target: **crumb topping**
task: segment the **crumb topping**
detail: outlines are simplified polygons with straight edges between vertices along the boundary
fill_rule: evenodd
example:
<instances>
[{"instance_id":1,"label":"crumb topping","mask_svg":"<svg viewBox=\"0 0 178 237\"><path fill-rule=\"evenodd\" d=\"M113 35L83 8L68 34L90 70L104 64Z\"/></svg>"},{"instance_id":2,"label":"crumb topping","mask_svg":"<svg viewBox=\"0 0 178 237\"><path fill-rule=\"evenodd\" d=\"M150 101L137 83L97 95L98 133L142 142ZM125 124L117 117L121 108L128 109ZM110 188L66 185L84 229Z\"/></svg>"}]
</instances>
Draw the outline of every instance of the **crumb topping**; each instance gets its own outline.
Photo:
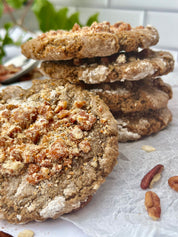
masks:
<instances>
[{"instance_id":1,"label":"crumb topping","mask_svg":"<svg viewBox=\"0 0 178 237\"><path fill-rule=\"evenodd\" d=\"M106 21L98 23L99 22L93 22L91 26L87 26L81 27L76 23L70 31L58 30L56 31L52 30L48 31L50 32L44 33L38 36L39 39L44 41L48 39L49 38L54 38L58 35L69 34L72 32L77 34L78 33L82 33L84 34L89 32L94 33L99 32L103 32L114 33L115 31L119 32L120 31L129 31L133 28L130 25L130 24L123 22L118 22L113 25Z\"/></svg>"},{"instance_id":2,"label":"crumb topping","mask_svg":"<svg viewBox=\"0 0 178 237\"><path fill-rule=\"evenodd\" d=\"M73 159L77 157L82 153L89 153L91 150L89 131L91 130L97 119L86 106L86 101L74 101L72 105L68 106L68 102L64 100L57 101L51 105L47 99L48 95L44 93L45 100L41 103L28 100L28 103L16 100L12 100L5 104L0 104L0 171L3 176L15 176L27 171L27 179L30 184L37 184L42 180L47 179L53 175L62 171L71 166ZM51 92L50 96L54 99L55 94Z\"/></svg>"}]
</instances>

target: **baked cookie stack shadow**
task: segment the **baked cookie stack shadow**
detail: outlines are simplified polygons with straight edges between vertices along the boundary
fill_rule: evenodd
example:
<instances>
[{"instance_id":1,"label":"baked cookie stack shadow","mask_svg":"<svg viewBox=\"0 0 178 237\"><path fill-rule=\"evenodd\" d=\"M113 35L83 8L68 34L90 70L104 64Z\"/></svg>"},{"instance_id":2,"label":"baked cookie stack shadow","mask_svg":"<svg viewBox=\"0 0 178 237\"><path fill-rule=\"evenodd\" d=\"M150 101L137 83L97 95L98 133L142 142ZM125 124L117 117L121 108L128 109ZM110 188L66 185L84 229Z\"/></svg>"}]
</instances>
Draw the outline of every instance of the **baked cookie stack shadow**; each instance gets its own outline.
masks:
<instances>
[{"instance_id":1,"label":"baked cookie stack shadow","mask_svg":"<svg viewBox=\"0 0 178 237\"><path fill-rule=\"evenodd\" d=\"M152 51L149 47L157 44L159 40L159 35L156 29L151 26L141 26L133 28L127 23L119 22L113 25L108 22L97 23L95 22L89 27L80 28L76 23L71 31L51 31L43 34L36 38L29 41L22 45L22 52L26 57L39 60L43 60L41 67L42 72L47 76L75 84L81 84L83 88L93 92L100 96L109 107L117 121L119 134L119 141L122 142L141 139L140 138L157 132L166 127L172 119L171 111L167 107L169 99L172 99L172 91L170 85L164 83L160 77L172 71L174 67L174 60L172 56L169 52L161 51Z\"/></svg>"}]
</instances>

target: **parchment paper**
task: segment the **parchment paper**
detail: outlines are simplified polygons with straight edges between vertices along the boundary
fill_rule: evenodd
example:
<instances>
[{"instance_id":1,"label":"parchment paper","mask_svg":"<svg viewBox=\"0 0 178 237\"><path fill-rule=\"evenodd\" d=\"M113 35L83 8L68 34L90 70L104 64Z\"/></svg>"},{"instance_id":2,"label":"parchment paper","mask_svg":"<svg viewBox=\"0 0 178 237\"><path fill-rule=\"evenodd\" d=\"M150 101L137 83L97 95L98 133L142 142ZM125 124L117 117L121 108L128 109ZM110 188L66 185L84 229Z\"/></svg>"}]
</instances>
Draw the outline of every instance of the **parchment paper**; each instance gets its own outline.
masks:
<instances>
[{"instance_id":1,"label":"parchment paper","mask_svg":"<svg viewBox=\"0 0 178 237\"><path fill-rule=\"evenodd\" d=\"M118 160L118 164L95 195L90 203L86 207L75 213L62 216L61 218L69 221L73 223L81 229L89 236L98 237L178 237L178 194L168 186L168 178L178 174L178 66L176 66L175 71L164 78L165 81L172 85L173 89L173 97L168 106L173 114L173 120L167 128L156 134L135 142L119 144L119 148L120 154ZM160 181L153 186L152 191L156 192L160 198L162 211L160 220L154 222L148 215L144 206L144 202L145 190L140 189L140 182L143 176L157 164L163 164L165 168L162 174ZM47 236L54 237L58 236L56 231L60 226L60 219L47 221L43 223L29 223L22 228L35 230L35 236ZM151 145L157 149L149 153L141 149L142 145ZM15 229L20 226L11 225L2 220L1 225L15 232ZM32 84L29 82L20 83L24 88L28 88Z\"/></svg>"},{"instance_id":2,"label":"parchment paper","mask_svg":"<svg viewBox=\"0 0 178 237\"><path fill-rule=\"evenodd\" d=\"M90 236L103 237L174 237L178 237L178 193L171 189L168 185L168 178L175 175L178 175L178 68L177 64L174 73L170 73L169 76L164 77L164 81L172 85L173 89L173 99L170 101L168 106L173 114L173 120L167 128L156 134L135 142L125 143L119 145L120 154L118 160L118 164L102 186L95 195L89 205L76 213L63 216L63 218L72 222ZM145 190L140 189L140 184L141 180L146 173L157 164L163 164L165 167L160 180L155 184L151 190L157 193L160 198L162 211L160 220L154 221L149 217L145 209L144 204ZM151 145L157 149L154 151L149 153L141 149L142 145Z\"/></svg>"}]
</instances>

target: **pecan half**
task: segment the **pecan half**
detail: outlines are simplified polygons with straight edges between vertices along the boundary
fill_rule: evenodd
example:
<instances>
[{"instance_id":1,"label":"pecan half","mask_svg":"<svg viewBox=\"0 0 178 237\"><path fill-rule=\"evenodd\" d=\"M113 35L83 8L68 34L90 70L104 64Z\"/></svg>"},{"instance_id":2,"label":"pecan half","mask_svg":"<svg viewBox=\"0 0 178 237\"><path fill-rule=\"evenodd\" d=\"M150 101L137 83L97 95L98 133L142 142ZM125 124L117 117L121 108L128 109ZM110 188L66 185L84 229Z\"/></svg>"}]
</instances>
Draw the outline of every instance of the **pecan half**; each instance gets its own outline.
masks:
<instances>
[{"instance_id":1,"label":"pecan half","mask_svg":"<svg viewBox=\"0 0 178 237\"><path fill-rule=\"evenodd\" d=\"M153 184L154 183L158 181L160 179L162 170L164 169L164 166L160 164L157 165L150 170L143 178L141 182L140 187L143 189L147 189L148 187L151 188Z\"/></svg>"},{"instance_id":2,"label":"pecan half","mask_svg":"<svg viewBox=\"0 0 178 237\"><path fill-rule=\"evenodd\" d=\"M158 220L159 219L161 214L160 199L157 194L151 191L147 191L149 192L146 192L145 197L145 206L149 216L154 220Z\"/></svg>"},{"instance_id":3,"label":"pecan half","mask_svg":"<svg viewBox=\"0 0 178 237\"><path fill-rule=\"evenodd\" d=\"M170 177L168 180L168 183L170 187L174 190L178 192L178 176L172 176L174 177Z\"/></svg>"},{"instance_id":4,"label":"pecan half","mask_svg":"<svg viewBox=\"0 0 178 237\"><path fill-rule=\"evenodd\" d=\"M0 232L0 237L13 237L13 236L5 232L1 231Z\"/></svg>"}]
</instances>

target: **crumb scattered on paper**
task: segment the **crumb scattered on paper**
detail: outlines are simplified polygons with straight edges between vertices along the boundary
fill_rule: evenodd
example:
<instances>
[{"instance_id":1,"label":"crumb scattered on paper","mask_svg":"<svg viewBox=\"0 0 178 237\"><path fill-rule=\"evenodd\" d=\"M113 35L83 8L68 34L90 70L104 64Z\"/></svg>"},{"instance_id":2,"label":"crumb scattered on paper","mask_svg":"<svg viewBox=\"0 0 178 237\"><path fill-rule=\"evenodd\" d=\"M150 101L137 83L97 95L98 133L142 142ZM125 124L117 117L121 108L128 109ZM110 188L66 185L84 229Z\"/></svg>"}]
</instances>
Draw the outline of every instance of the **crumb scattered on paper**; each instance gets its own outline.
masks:
<instances>
[{"instance_id":1,"label":"crumb scattered on paper","mask_svg":"<svg viewBox=\"0 0 178 237\"><path fill-rule=\"evenodd\" d=\"M152 146L148 145L144 145L143 144L142 149L147 152L151 152L157 150Z\"/></svg>"},{"instance_id":2,"label":"crumb scattered on paper","mask_svg":"<svg viewBox=\"0 0 178 237\"><path fill-rule=\"evenodd\" d=\"M25 230L21 231L18 235L18 237L33 237L34 236L34 232L30 230Z\"/></svg>"}]
</instances>

